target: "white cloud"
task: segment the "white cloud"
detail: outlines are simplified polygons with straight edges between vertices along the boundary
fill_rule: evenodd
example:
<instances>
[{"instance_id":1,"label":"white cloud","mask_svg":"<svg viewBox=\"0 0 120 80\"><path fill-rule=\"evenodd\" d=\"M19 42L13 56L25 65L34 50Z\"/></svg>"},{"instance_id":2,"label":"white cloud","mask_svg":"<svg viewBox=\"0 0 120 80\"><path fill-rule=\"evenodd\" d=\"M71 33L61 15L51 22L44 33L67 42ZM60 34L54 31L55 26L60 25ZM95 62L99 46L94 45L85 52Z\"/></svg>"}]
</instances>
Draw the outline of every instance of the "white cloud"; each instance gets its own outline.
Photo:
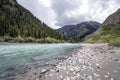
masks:
<instances>
[{"instance_id":1,"label":"white cloud","mask_svg":"<svg viewBox=\"0 0 120 80\"><path fill-rule=\"evenodd\" d=\"M18 2L19 3L24 7L31 11L35 16L43 22L44 22L48 25L53 28L57 28L54 26L55 21L56 23L55 19L55 15L54 11L50 8L51 5L50 0L33 0L35 1L31 0L17 0Z\"/></svg>"},{"instance_id":2,"label":"white cloud","mask_svg":"<svg viewBox=\"0 0 120 80\"><path fill-rule=\"evenodd\" d=\"M19 3L29 10L38 18L42 21L46 23L48 25L53 28L55 28L68 24L68 25L70 24L74 24L79 23L85 21L94 20L92 21L97 21L102 23L108 16L114 12L119 8L120 8L120 0L17 0Z\"/></svg>"}]
</instances>

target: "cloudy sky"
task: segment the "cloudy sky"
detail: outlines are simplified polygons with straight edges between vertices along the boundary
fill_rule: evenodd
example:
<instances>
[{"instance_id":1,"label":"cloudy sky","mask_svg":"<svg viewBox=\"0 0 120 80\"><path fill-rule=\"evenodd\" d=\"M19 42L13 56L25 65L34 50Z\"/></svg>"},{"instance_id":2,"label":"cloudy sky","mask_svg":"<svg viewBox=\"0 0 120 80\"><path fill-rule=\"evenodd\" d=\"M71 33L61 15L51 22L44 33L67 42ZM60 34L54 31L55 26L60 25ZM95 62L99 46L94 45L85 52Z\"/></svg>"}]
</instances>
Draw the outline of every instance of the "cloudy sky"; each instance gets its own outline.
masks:
<instances>
[{"instance_id":1,"label":"cloudy sky","mask_svg":"<svg viewBox=\"0 0 120 80\"><path fill-rule=\"evenodd\" d=\"M17 0L18 2L19 3L24 7L31 11L35 16L43 22L44 22L52 28L58 28L62 26L67 25L74 24L86 21L91 21L89 20L97 21L101 23L111 14L117 10L119 7L120 9L120 0Z\"/></svg>"}]
</instances>

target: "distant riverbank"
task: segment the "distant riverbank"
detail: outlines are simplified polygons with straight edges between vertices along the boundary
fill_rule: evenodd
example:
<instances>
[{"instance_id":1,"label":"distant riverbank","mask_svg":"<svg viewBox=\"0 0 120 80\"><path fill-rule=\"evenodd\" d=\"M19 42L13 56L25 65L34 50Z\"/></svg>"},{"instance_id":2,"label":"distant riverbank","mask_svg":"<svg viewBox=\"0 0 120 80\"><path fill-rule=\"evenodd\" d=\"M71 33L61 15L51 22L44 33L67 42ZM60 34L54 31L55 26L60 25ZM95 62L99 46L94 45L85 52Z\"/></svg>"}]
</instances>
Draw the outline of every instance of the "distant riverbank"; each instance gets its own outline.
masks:
<instances>
[{"instance_id":1,"label":"distant riverbank","mask_svg":"<svg viewBox=\"0 0 120 80\"><path fill-rule=\"evenodd\" d=\"M51 37L38 38L28 37L20 37L22 36L15 37L5 36L1 37L0 35L0 42L6 43L4 42L13 43L60 43L73 42L72 40L67 40L69 39L63 40L65 39L59 39Z\"/></svg>"}]
</instances>

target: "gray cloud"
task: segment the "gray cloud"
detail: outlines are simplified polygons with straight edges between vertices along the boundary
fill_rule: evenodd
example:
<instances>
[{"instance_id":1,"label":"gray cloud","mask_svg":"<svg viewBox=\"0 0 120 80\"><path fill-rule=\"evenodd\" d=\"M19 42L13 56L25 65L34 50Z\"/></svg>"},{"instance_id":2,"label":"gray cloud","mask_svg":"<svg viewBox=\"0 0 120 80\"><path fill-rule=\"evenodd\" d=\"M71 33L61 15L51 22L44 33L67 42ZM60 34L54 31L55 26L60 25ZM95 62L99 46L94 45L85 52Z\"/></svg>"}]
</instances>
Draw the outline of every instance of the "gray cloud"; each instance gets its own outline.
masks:
<instances>
[{"instance_id":1,"label":"gray cloud","mask_svg":"<svg viewBox=\"0 0 120 80\"><path fill-rule=\"evenodd\" d=\"M77 2L76 4L74 0L74 2L69 0L51 0L52 4L52 8L57 14L58 15L60 16L61 15L68 11L73 11L80 6L79 5Z\"/></svg>"},{"instance_id":2,"label":"gray cloud","mask_svg":"<svg viewBox=\"0 0 120 80\"><path fill-rule=\"evenodd\" d=\"M52 0L52 6L51 7L56 14L57 15L56 18L57 23L54 25L58 26L62 26L72 24L82 22L80 21L84 20L84 17L82 16L74 17L76 16L70 16L66 14L69 12L71 12L76 10L77 9L78 9L80 2L77 0L73 0L75 1L71 0L72 1L67 0Z\"/></svg>"},{"instance_id":3,"label":"gray cloud","mask_svg":"<svg viewBox=\"0 0 120 80\"><path fill-rule=\"evenodd\" d=\"M70 0L72 1L66 0L52 0L52 8L54 12L55 12L57 16L56 17L56 26L63 26L67 24L71 24L80 23L80 22L92 20L97 21L102 23L108 15L115 11L116 10L120 7L118 3L116 3L116 1L120 1L118 0L115 1L111 0ZM117 6L112 6L114 5L114 2L116 5Z\"/></svg>"},{"instance_id":4,"label":"gray cloud","mask_svg":"<svg viewBox=\"0 0 120 80\"><path fill-rule=\"evenodd\" d=\"M44 22L48 25L53 28L57 28L62 26L67 25L79 23L85 21L87 21L92 20L97 21L102 23L108 16L114 12L119 8L120 8L120 0L17 0L19 3L29 10L38 18L42 21Z\"/></svg>"},{"instance_id":5,"label":"gray cloud","mask_svg":"<svg viewBox=\"0 0 120 80\"><path fill-rule=\"evenodd\" d=\"M62 26L66 25L75 24L85 21L85 18L83 16L73 17L75 16L69 17L65 15L61 16L63 17L57 17L57 21L59 21L54 25L58 26Z\"/></svg>"},{"instance_id":6,"label":"gray cloud","mask_svg":"<svg viewBox=\"0 0 120 80\"><path fill-rule=\"evenodd\" d=\"M31 0L17 0L18 2L19 3L24 7L31 11L35 16L43 22L44 22L49 26L53 28L55 28L54 24L55 22L55 15L52 9L48 6L42 3L42 0L33 0L35 1Z\"/></svg>"}]
</instances>

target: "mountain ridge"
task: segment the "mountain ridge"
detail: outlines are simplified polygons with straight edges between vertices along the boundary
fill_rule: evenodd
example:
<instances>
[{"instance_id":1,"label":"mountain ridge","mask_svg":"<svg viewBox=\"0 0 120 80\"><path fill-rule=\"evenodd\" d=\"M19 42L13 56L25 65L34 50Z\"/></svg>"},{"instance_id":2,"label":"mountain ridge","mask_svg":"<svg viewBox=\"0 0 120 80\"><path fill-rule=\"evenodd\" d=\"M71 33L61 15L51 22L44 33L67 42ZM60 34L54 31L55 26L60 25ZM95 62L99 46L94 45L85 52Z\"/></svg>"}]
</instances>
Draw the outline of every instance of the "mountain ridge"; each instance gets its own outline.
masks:
<instances>
[{"instance_id":1,"label":"mountain ridge","mask_svg":"<svg viewBox=\"0 0 120 80\"><path fill-rule=\"evenodd\" d=\"M63 35L65 35L70 38L74 40L75 41L80 41L87 35L88 35L97 30L98 27L100 27L100 23L93 21L85 21L87 22L82 22L78 24L74 25L66 25L61 28L57 29L56 31L57 31Z\"/></svg>"}]
</instances>

